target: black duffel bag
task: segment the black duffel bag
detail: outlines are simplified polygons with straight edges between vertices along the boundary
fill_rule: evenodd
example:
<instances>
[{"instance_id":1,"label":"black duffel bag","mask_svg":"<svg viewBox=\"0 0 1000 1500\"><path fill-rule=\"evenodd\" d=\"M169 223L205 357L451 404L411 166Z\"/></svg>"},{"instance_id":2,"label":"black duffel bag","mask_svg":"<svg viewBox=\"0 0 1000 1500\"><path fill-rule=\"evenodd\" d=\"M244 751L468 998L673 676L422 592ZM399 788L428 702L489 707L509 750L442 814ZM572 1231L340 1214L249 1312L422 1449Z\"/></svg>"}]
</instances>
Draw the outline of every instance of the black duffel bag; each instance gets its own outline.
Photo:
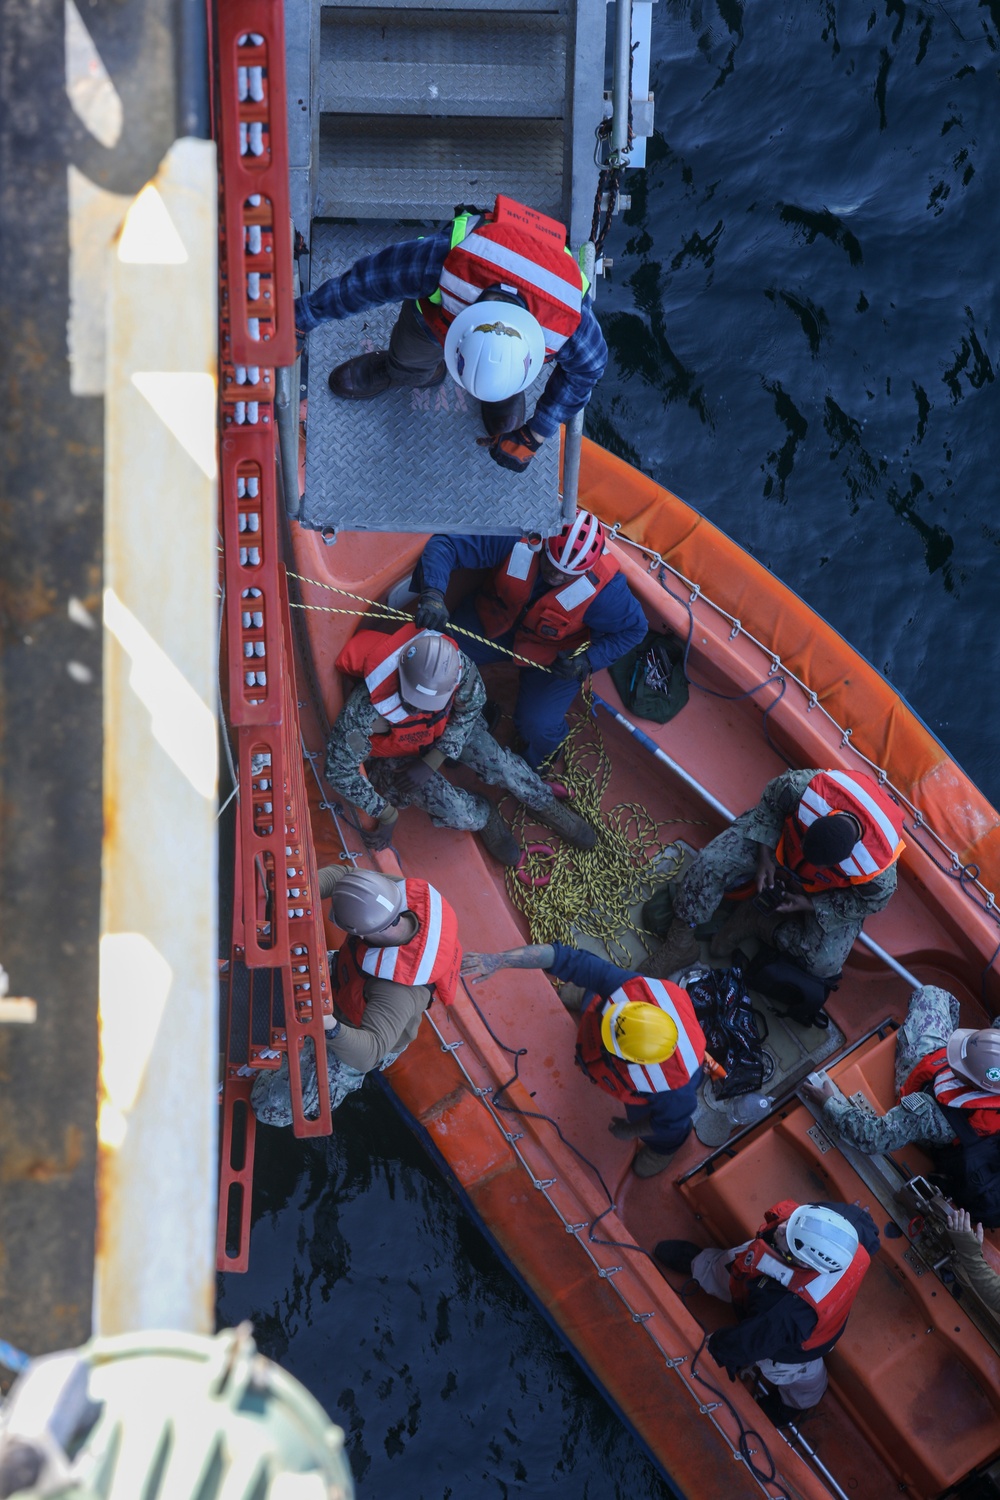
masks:
<instances>
[{"instance_id":1,"label":"black duffel bag","mask_svg":"<svg viewBox=\"0 0 1000 1500\"><path fill-rule=\"evenodd\" d=\"M815 976L787 956L763 944L749 963L747 969L747 983L771 1002L780 1016L804 1026L828 1028L831 1020L823 1008L831 992L839 986L840 974L826 980Z\"/></svg>"}]
</instances>

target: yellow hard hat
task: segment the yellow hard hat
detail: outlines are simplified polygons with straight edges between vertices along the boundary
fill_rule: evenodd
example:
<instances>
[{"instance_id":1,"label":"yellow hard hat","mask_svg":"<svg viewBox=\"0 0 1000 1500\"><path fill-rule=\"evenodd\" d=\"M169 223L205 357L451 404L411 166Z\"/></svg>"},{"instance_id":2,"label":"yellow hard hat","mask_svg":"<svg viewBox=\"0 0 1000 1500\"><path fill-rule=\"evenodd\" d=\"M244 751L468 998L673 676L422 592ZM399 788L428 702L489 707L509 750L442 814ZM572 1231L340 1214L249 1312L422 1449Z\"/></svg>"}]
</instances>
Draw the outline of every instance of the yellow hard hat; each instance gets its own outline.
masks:
<instances>
[{"instance_id":1,"label":"yellow hard hat","mask_svg":"<svg viewBox=\"0 0 1000 1500\"><path fill-rule=\"evenodd\" d=\"M679 1033L675 1021L658 1006L650 1002L638 1001L621 1001L609 1006L605 1012L601 1024L602 1041L606 1049L615 1056L637 1063L663 1063L675 1052Z\"/></svg>"}]
</instances>

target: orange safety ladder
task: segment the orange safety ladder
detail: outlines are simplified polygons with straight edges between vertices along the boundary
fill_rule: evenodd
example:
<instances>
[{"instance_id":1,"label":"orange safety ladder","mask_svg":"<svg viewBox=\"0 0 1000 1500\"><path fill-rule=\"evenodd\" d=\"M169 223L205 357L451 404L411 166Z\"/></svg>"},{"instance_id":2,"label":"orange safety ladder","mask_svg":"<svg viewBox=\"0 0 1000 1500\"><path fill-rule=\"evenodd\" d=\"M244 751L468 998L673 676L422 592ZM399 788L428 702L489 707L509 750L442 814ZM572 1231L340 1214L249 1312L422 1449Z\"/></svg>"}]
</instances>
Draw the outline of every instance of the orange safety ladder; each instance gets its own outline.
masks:
<instances>
[{"instance_id":1,"label":"orange safety ladder","mask_svg":"<svg viewBox=\"0 0 1000 1500\"><path fill-rule=\"evenodd\" d=\"M213 52L217 63L213 118L220 163L220 488L227 667L224 680L230 726L235 730L239 789L236 819L233 935L222 984L224 1058L217 1263L220 1270L246 1270L248 1262L255 1123L249 1101L255 1074L288 1059L295 1135L329 1135L331 1123L323 1018L333 1009L304 774L286 577L281 552L275 412L275 368L294 363L295 349L282 0L216 0ZM302 1099L301 1066L307 1048L318 1061L319 1109L307 1115Z\"/></svg>"}]
</instances>

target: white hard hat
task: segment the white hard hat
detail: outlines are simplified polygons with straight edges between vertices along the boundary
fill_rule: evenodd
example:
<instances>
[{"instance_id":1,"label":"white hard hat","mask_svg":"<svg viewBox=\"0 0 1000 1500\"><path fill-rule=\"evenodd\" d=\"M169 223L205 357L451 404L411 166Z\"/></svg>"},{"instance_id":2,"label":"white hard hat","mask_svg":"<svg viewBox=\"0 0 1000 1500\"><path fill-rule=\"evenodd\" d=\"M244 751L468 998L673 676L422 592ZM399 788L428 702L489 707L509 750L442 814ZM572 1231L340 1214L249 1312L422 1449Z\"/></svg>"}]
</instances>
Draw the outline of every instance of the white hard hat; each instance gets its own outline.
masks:
<instances>
[{"instance_id":1,"label":"white hard hat","mask_svg":"<svg viewBox=\"0 0 1000 1500\"><path fill-rule=\"evenodd\" d=\"M445 362L453 378L477 400L489 402L499 402L527 389L542 369L545 356L544 334L537 320L524 308L512 303L480 300L459 312L448 327L444 347Z\"/></svg>"},{"instance_id":2,"label":"white hard hat","mask_svg":"<svg viewBox=\"0 0 1000 1500\"><path fill-rule=\"evenodd\" d=\"M856 1230L846 1218L832 1210L817 1205L805 1204L796 1208L785 1223L785 1234L789 1253L803 1265L821 1272L833 1273L846 1270L857 1252L859 1241Z\"/></svg>"},{"instance_id":3,"label":"white hard hat","mask_svg":"<svg viewBox=\"0 0 1000 1500\"><path fill-rule=\"evenodd\" d=\"M952 1069L988 1092L1000 1093L1000 1030L989 1028L959 1028L952 1033L947 1044L947 1062Z\"/></svg>"}]
</instances>

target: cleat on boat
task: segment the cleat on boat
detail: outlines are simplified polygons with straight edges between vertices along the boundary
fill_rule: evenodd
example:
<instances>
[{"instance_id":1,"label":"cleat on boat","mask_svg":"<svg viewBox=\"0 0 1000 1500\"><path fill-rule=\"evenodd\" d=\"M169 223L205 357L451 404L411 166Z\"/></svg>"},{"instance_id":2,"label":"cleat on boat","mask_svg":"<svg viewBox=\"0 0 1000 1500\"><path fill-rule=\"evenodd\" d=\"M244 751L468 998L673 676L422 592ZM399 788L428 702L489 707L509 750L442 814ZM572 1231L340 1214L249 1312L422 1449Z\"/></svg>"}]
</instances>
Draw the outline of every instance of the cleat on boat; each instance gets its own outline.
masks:
<instances>
[{"instance_id":1,"label":"cleat on boat","mask_svg":"<svg viewBox=\"0 0 1000 1500\"><path fill-rule=\"evenodd\" d=\"M679 1239L666 1239L657 1243L653 1252L654 1258L661 1267L686 1276L691 1276L693 1259L705 1248L690 1241Z\"/></svg>"}]
</instances>

